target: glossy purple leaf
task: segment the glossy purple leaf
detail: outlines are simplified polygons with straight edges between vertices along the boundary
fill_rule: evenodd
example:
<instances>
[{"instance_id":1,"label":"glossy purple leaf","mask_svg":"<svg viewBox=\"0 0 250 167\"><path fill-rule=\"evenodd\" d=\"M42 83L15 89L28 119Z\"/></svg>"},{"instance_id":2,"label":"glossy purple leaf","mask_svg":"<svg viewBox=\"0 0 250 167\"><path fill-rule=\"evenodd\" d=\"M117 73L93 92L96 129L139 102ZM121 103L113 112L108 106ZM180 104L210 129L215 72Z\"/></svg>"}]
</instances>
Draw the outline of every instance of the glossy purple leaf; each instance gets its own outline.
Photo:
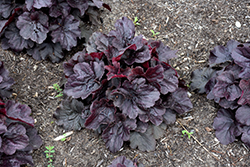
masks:
<instances>
[{"instance_id":1,"label":"glossy purple leaf","mask_svg":"<svg viewBox=\"0 0 250 167\"><path fill-rule=\"evenodd\" d=\"M31 112L31 110L27 105L18 103L17 101L17 103L13 101L9 100L10 101L7 101L5 105L5 109L6 113L4 113L2 112L3 110L0 111L1 112L4 114L10 119L15 120L17 120L27 124L31 126L34 126L34 119L30 116Z\"/></svg>"},{"instance_id":2,"label":"glossy purple leaf","mask_svg":"<svg viewBox=\"0 0 250 167\"><path fill-rule=\"evenodd\" d=\"M73 18L75 17L71 15L66 16L68 17L62 19L58 19L58 23L51 26L50 28L52 32L51 34L52 38L52 40L54 43L59 42L62 46L64 48L69 51L71 50L71 48L77 45L77 37L80 37L81 33L80 29L79 28L79 21Z\"/></svg>"},{"instance_id":3,"label":"glossy purple leaf","mask_svg":"<svg viewBox=\"0 0 250 167\"><path fill-rule=\"evenodd\" d=\"M226 99L230 101L234 101L235 100L241 96L241 91L238 84L236 80L237 79L234 75L232 71L226 71L222 73L215 79L217 79L217 83L215 85L213 89L213 94L217 97L221 98L225 97Z\"/></svg>"},{"instance_id":4,"label":"glossy purple leaf","mask_svg":"<svg viewBox=\"0 0 250 167\"><path fill-rule=\"evenodd\" d=\"M57 63L64 58L64 53L60 44L58 43L47 43L45 42L41 44L36 44L36 47L33 48L27 51L28 54L33 56L32 57L36 60L43 60L50 59L52 63Z\"/></svg>"},{"instance_id":5,"label":"glossy purple leaf","mask_svg":"<svg viewBox=\"0 0 250 167\"><path fill-rule=\"evenodd\" d=\"M76 8L80 10L81 14L82 17L85 13L85 12L88 8L89 7L88 2L90 0L67 0L67 2L72 8Z\"/></svg>"},{"instance_id":6,"label":"glossy purple leaf","mask_svg":"<svg viewBox=\"0 0 250 167\"><path fill-rule=\"evenodd\" d=\"M231 143L235 141L235 137L240 135L241 133L234 119L234 114L231 110L227 110L222 108L218 111L217 116L214 120L213 127L216 131L215 134L218 139L221 143L225 145Z\"/></svg>"},{"instance_id":7,"label":"glossy purple leaf","mask_svg":"<svg viewBox=\"0 0 250 167\"><path fill-rule=\"evenodd\" d=\"M87 44L86 49L88 53L96 52L100 51L103 52L108 49L109 44L108 37L106 35L99 32L94 32L89 39L88 43Z\"/></svg>"},{"instance_id":8,"label":"glossy purple leaf","mask_svg":"<svg viewBox=\"0 0 250 167\"><path fill-rule=\"evenodd\" d=\"M28 146L27 146L23 149L20 151L24 151L29 153L33 151L35 149L36 149L40 148L43 143L42 139L41 138L38 134L38 132L36 128L30 126L26 126L26 134L29 138L29 142Z\"/></svg>"},{"instance_id":9,"label":"glossy purple leaf","mask_svg":"<svg viewBox=\"0 0 250 167\"><path fill-rule=\"evenodd\" d=\"M237 121L244 125L250 126L250 107L248 105L244 105L239 108L237 110L235 114L235 117Z\"/></svg>"},{"instance_id":10,"label":"glossy purple leaf","mask_svg":"<svg viewBox=\"0 0 250 167\"><path fill-rule=\"evenodd\" d=\"M85 105L81 102L75 99L65 99L56 110L54 113L53 117L56 118L56 122L60 127L61 125L64 129L71 130L80 130L80 129L85 127L85 125L84 125L87 118L90 114L90 111L89 106L83 106Z\"/></svg>"},{"instance_id":11,"label":"glossy purple leaf","mask_svg":"<svg viewBox=\"0 0 250 167\"><path fill-rule=\"evenodd\" d=\"M193 106L187 94L187 91L182 88L178 88L176 91L171 94L166 96L163 100L163 102L164 106L173 110L180 114L182 114L192 109L193 107Z\"/></svg>"},{"instance_id":12,"label":"glossy purple leaf","mask_svg":"<svg viewBox=\"0 0 250 167\"><path fill-rule=\"evenodd\" d=\"M74 98L79 98L81 97L83 99L87 98L89 95L101 87L101 84L98 82L96 81L100 80L104 73L104 63L102 62L91 62L90 64L83 62L84 63L79 63L75 65L73 69L74 73L68 79L67 84L66 82L64 91L68 96L72 96Z\"/></svg>"},{"instance_id":13,"label":"glossy purple leaf","mask_svg":"<svg viewBox=\"0 0 250 167\"><path fill-rule=\"evenodd\" d=\"M15 123L11 123L7 128L8 128L7 133L6 131L2 137L2 147L0 148L0 152L3 152L8 155L12 155L17 151L15 150L20 150L25 148L29 143L29 139L27 135L26 136L26 131L25 127L20 124Z\"/></svg>"},{"instance_id":14,"label":"glossy purple leaf","mask_svg":"<svg viewBox=\"0 0 250 167\"><path fill-rule=\"evenodd\" d=\"M112 161L112 164L107 167L136 167L132 164L134 163L130 160L125 158L127 157L124 156L120 156L118 157Z\"/></svg>"},{"instance_id":15,"label":"glossy purple leaf","mask_svg":"<svg viewBox=\"0 0 250 167\"><path fill-rule=\"evenodd\" d=\"M234 59L231 56L232 52L240 43L236 41L232 40L228 41L226 48L225 46L216 46L211 52L210 50L209 62L210 66L213 66L217 64L223 63L228 61L232 61Z\"/></svg>"},{"instance_id":16,"label":"glossy purple leaf","mask_svg":"<svg viewBox=\"0 0 250 167\"><path fill-rule=\"evenodd\" d=\"M3 98L10 97L12 93L12 91L11 87L14 83L14 79L9 77L9 72L4 68L4 64L1 60L0 62L0 96Z\"/></svg>"},{"instance_id":17,"label":"glossy purple leaf","mask_svg":"<svg viewBox=\"0 0 250 167\"><path fill-rule=\"evenodd\" d=\"M137 120L137 126L135 130L136 132L145 133L148 127L148 123L143 122L139 120Z\"/></svg>"},{"instance_id":18,"label":"glossy purple leaf","mask_svg":"<svg viewBox=\"0 0 250 167\"><path fill-rule=\"evenodd\" d=\"M6 132L7 130L7 129L6 125L5 125L3 120L1 118L0 120L0 134L2 134ZM1 141L0 143L0 149L1 147ZM0 138L1 140L1 136Z\"/></svg>"},{"instance_id":19,"label":"glossy purple leaf","mask_svg":"<svg viewBox=\"0 0 250 167\"><path fill-rule=\"evenodd\" d=\"M36 12L28 13L30 12L25 12L21 15L18 18L16 25L20 30L20 34L25 40L30 39L35 42L39 44L41 44L47 37L47 33L49 32L48 25L48 21L49 19L47 15L40 11L34 11Z\"/></svg>"},{"instance_id":20,"label":"glossy purple leaf","mask_svg":"<svg viewBox=\"0 0 250 167\"><path fill-rule=\"evenodd\" d=\"M97 101L93 102L90 108L91 114L86 121L85 125L87 129L92 129L96 130L101 124L110 124L115 121L115 115L116 109L113 105L109 104L107 100L103 99L99 100L101 101Z\"/></svg>"},{"instance_id":21,"label":"glossy purple leaf","mask_svg":"<svg viewBox=\"0 0 250 167\"><path fill-rule=\"evenodd\" d=\"M224 108L226 109L231 108L229 109L233 110L239 107L239 105L238 105L236 100L232 101L228 101L226 98L222 98L220 99L219 100L219 105Z\"/></svg>"},{"instance_id":22,"label":"glossy purple leaf","mask_svg":"<svg viewBox=\"0 0 250 167\"><path fill-rule=\"evenodd\" d=\"M233 58L235 63L244 68L249 68L250 66L250 43L245 43L243 44L239 44L236 49L233 50L232 55Z\"/></svg>"},{"instance_id":23,"label":"glossy purple leaf","mask_svg":"<svg viewBox=\"0 0 250 167\"><path fill-rule=\"evenodd\" d=\"M240 82L239 87L241 88L242 92L240 99L238 100L238 104L242 105L249 104L250 104L250 79L246 80L243 80L243 78Z\"/></svg>"},{"instance_id":24,"label":"glossy purple leaf","mask_svg":"<svg viewBox=\"0 0 250 167\"><path fill-rule=\"evenodd\" d=\"M202 69L198 69L192 72L191 77L191 82L190 86L192 91L197 90L198 90L198 93L205 93L206 91L205 87L208 82L211 78L216 76L216 70L215 70L211 68L204 68Z\"/></svg>"},{"instance_id":25,"label":"glossy purple leaf","mask_svg":"<svg viewBox=\"0 0 250 167\"><path fill-rule=\"evenodd\" d=\"M163 137L166 130L166 126L167 128L166 124L163 123L158 126L154 125L149 125L148 130L148 131L152 131L153 136L155 139L159 139L159 138Z\"/></svg>"},{"instance_id":26,"label":"glossy purple leaf","mask_svg":"<svg viewBox=\"0 0 250 167\"><path fill-rule=\"evenodd\" d=\"M101 8L103 6L103 2L100 0L92 0L96 7Z\"/></svg>"},{"instance_id":27,"label":"glossy purple leaf","mask_svg":"<svg viewBox=\"0 0 250 167\"><path fill-rule=\"evenodd\" d=\"M26 6L26 7L29 11L33 8L40 9L43 7L51 7L52 3L52 1L50 0L25 0Z\"/></svg>"},{"instance_id":28,"label":"glossy purple leaf","mask_svg":"<svg viewBox=\"0 0 250 167\"><path fill-rule=\"evenodd\" d=\"M25 39L19 34L20 30L16 27L14 23L11 23L5 31L5 34L6 42L2 40L2 42L5 42L1 45L5 45L4 48L5 49L11 48L13 50L17 52L19 52L23 50L24 49L28 49L33 47L34 46L34 42L29 39L27 40Z\"/></svg>"}]
</instances>

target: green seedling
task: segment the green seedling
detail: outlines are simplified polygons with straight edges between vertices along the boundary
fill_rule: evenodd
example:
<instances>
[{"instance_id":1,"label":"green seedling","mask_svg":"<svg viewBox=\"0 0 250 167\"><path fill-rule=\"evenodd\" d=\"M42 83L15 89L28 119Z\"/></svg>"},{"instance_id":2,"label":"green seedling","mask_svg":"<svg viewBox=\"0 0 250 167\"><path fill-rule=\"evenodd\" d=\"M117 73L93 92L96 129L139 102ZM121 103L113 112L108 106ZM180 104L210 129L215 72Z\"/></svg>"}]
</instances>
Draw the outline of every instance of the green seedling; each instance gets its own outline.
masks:
<instances>
[{"instance_id":1,"label":"green seedling","mask_svg":"<svg viewBox=\"0 0 250 167\"><path fill-rule=\"evenodd\" d=\"M46 155L47 160L48 158L48 166L46 167L54 167L52 163L53 163L52 157L53 157L52 153L55 153L55 150L53 150L54 148L54 146L46 146L46 150L44 152Z\"/></svg>"},{"instance_id":2,"label":"green seedling","mask_svg":"<svg viewBox=\"0 0 250 167\"><path fill-rule=\"evenodd\" d=\"M182 133L183 134L182 137L186 134L187 134L189 139L190 139L190 138L193 133L194 132L188 132L187 130L183 130Z\"/></svg>"},{"instance_id":3,"label":"green seedling","mask_svg":"<svg viewBox=\"0 0 250 167\"><path fill-rule=\"evenodd\" d=\"M137 22L139 21L138 17L135 17L133 22L135 26L138 25L139 25L141 24Z\"/></svg>"},{"instance_id":4,"label":"green seedling","mask_svg":"<svg viewBox=\"0 0 250 167\"><path fill-rule=\"evenodd\" d=\"M61 139L61 141L65 141L66 140L66 134L63 134L64 137L65 135L65 137Z\"/></svg>"},{"instance_id":5,"label":"green seedling","mask_svg":"<svg viewBox=\"0 0 250 167\"><path fill-rule=\"evenodd\" d=\"M161 33L159 32L155 32L154 30L150 30L152 33L152 37L155 37Z\"/></svg>"},{"instance_id":6,"label":"green seedling","mask_svg":"<svg viewBox=\"0 0 250 167\"><path fill-rule=\"evenodd\" d=\"M60 87L56 82L54 85L53 83L53 87L59 94L54 97L62 97L63 95L62 89Z\"/></svg>"}]
</instances>

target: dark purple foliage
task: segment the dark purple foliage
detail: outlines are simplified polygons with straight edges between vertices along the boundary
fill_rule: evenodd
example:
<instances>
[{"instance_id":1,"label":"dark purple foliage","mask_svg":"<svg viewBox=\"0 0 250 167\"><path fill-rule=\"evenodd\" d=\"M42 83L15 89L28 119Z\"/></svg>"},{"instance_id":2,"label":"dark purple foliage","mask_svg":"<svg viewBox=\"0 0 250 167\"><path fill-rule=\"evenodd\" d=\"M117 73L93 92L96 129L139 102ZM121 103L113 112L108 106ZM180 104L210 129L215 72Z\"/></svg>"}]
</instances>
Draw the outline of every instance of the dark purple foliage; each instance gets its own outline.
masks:
<instances>
[{"instance_id":1,"label":"dark purple foliage","mask_svg":"<svg viewBox=\"0 0 250 167\"><path fill-rule=\"evenodd\" d=\"M9 76L9 72L4 68L4 64L1 60L0 62L0 97L3 98L10 97L12 93L12 91L11 87L14 83L14 82L13 78L10 78Z\"/></svg>"},{"instance_id":2,"label":"dark purple foliage","mask_svg":"<svg viewBox=\"0 0 250 167\"><path fill-rule=\"evenodd\" d=\"M192 108L192 104L187 95L187 91L183 88L179 88L179 82L177 73L166 61L175 56L175 51L171 51L169 48L159 41L153 41L149 42L141 36L135 36L135 28L132 21L125 17L115 23L116 30L111 31L108 35L100 33L95 33L91 36L87 46L88 53L84 50L75 54L69 61L64 63L64 72L67 79L64 90L65 94L74 98L80 98L83 105L90 104L90 114L86 119L84 127L95 130L102 135L103 140L112 153L120 150L126 141L130 141L130 146L145 151L150 151L155 150L156 140L163 136L167 124L175 123L177 112L181 114L188 111ZM61 125L69 126L66 116L62 118L56 116L57 122ZM74 111L79 114L84 112L89 109ZM55 114L57 116L58 109Z\"/></svg>"},{"instance_id":3,"label":"dark purple foliage","mask_svg":"<svg viewBox=\"0 0 250 167\"><path fill-rule=\"evenodd\" d=\"M37 134L37 130L33 127L34 121L29 115L31 114L31 110L28 106L19 104L12 101L7 101L5 105L1 100L0 121L0 156L1 160L0 162L0 166L18 167L21 165L29 163L29 164L33 165L33 161L30 153L32 153L33 149L38 149L42 144L41 138Z\"/></svg>"},{"instance_id":4,"label":"dark purple foliage","mask_svg":"<svg viewBox=\"0 0 250 167\"><path fill-rule=\"evenodd\" d=\"M68 51L77 45L77 40L82 38L81 42L87 42L89 37L92 32L86 28L90 23L95 24L99 24L101 19L98 8L104 7L110 10L109 6L100 0L63 0L32 0L12 1L2 0L0 3L0 34L2 46L3 49L11 49L16 52L27 51L29 55L32 55L34 59L41 60L50 59L53 63L58 62L64 58L64 49Z\"/></svg>"},{"instance_id":5,"label":"dark purple foliage","mask_svg":"<svg viewBox=\"0 0 250 167\"><path fill-rule=\"evenodd\" d=\"M241 135L241 139L250 149L250 133L249 129L250 125L250 78L250 43L241 43L232 40L228 42L226 47L222 46L216 46L210 53L209 62L210 67L203 70L204 71L210 71L211 75L203 80L203 75L198 73L195 70L196 75L192 79L192 86L196 89L201 89L200 93L208 93L207 98L211 100L212 99L222 107L218 112L217 116L214 120L214 125L215 131L216 136L222 144L228 144L234 141L236 137Z\"/></svg>"},{"instance_id":6,"label":"dark purple foliage","mask_svg":"<svg viewBox=\"0 0 250 167\"><path fill-rule=\"evenodd\" d=\"M138 167L136 166L140 167L144 167L144 165L140 164L136 165L136 160L134 160L134 162L128 159L127 160L125 156L120 156L118 157L112 161L112 164L107 167Z\"/></svg>"}]
</instances>

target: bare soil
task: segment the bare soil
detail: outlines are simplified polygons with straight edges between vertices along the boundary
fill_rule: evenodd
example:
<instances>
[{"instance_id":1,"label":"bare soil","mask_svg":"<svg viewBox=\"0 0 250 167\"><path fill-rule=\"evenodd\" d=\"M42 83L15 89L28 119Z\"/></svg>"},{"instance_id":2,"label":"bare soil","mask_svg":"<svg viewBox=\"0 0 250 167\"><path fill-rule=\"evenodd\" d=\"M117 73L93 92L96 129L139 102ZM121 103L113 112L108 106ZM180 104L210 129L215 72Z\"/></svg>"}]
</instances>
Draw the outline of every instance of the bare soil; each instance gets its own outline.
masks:
<instances>
[{"instance_id":1,"label":"bare soil","mask_svg":"<svg viewBox=\"0 0 250 167\"><path fill-rule=\"evenodd\" d=\"M194 106L193 110L184 115L178 117L178 122L168 127L163 138L159 139L157 142L156 150L152 152L143 152L136 149L131 149L127 143L118 153L113 154L106 148L104 143L99 136L92 131L84 129L78 132L74 132L66 141L53 141L54 138L66 132L63 129L57 126L52 116L62 98L55 98L56 92L50 87L55 83L61 85L64 83L62 62L55 65L48 61L36 61L25 54L14 54L13 52L0 50L0 60L5 62L5 67L10 71L10 75L16 82L13 87L16 95L12 97L22 103L29 105L33 111L32 115L36 121L35 125L44 143L41 148L33 152L34 163L36 167L42 167L47 166L47 160L44 153L46 146L50 145L55 146L55 151L53 161L54 167L106 167L118 156L122 155L132 160L136 157L140 163L142 163L147 167L172 167L178 166L182 167L197 166L201 167L244 166L249 166L250 162L250 152L240 140L228 145L223 145L216 139L212 124L218 110L218 106L212 101L208 101L205 95L201 95L191 92L191 99ZM113 29L113 26L117 19L125 16L131 19L138 16L140 25L135 27L137 35L142 34L148 39L152 37L150 30L161 33L155 39L160 40L173 49L178 50L178 58L172 59L172 64L178 71L179 75L189 83L190 79L190 75L193 70L204 67L208 64L208 59L209 51L217 45L225 45L229 39L234 39L244 43L250 39L250 1L246 0L136 0L104 0L104 2L110 5L112 13L104 9L101 16L103 19L103 25L97 27L98 31L106 33ZM186 136L182 137L182 127L180 123L189 131L193 131L195 139L190 139ZM65 61L69 59L73 54L73 52L67 56ZM240 25L235 26L238 21Z\"/></svg>"}]
</instances>

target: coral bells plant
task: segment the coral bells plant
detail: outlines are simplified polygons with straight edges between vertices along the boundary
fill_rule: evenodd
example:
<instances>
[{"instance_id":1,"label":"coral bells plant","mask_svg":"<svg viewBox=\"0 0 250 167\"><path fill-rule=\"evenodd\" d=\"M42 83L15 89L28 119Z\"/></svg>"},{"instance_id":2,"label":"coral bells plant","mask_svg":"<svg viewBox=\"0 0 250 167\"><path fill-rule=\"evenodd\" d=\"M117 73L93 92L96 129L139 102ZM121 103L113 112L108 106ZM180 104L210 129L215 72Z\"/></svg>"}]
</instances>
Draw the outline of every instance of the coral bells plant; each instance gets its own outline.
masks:
<instances>
[{"instance_id":1,"label":"coral bells plant","mask_svg":"<svg viewBox=\"0 0 250 167\"><path fill-rule=\"evenodd\" d=\"M53 62L59 62L64 56L64 50L70 51L74 47L77 45L77 40L85 38L85 42L91 33L87 28L87 24L88 20L94 24L100 23L100 17L97 9L103 6L110 10L109 6L100 0L0 0L0 27L1 47L4 49L10 49L17 52L26 50L28 54L37 60L42 60L49 59Z\"/></svg>"},{"instance_id":2,"label":"coral bells plant","mask_svg":"<svg viewBox=\"0 0 250 167\"><path fill-rule=\"evenodd\" d=\"M3 68L3 62L0 62L0 166L7 167L18 167L24 164L29 164L33 165L33 162L31 154L34 149L38 149L42 144L42 141L40 137L37 133L37 131L34 126L34 119L30 115L32 110L26 105L20 104L20 103L9 100L7 102L3 102L3 99L5 99L11 95L11 90L10 86L14 84L14 80L8 76L8 71Z\"/></svg>"},{"instance_id":3,"label":"coral bells plant","mask_svg":"<svg viewBox=\"0 0 250 167\"><path fill-rule=\"evenodd\" d=\"M64 70L67 80L64 90L64 94L68 96L54 113L57 123L67 129L79 130L84 127L98 131L102 136L102 138L111 152L116 152L120 150L124 142L129 141L131 148L138 148L144 151L151 151L155 149L156 139L162 137L167 124L174 123L176 118L176 114L182 114L188 111L192 108L192 103L188 97L186 88L181 80L179 80L177 72L173 69L169 63L169 59L175 57L176 51L171 50L160 41L147 40L141 36L135 36L135 27L132 21L124 17L115 23L116 30L109 31L109 34L95 33L91 36L86 49L75 54L69 61L64 63Z\"/></svg>"},{"instance_id":4,"label":"coral bells plant","mask_svg":"<svg viewBox=\"0 0 250 167\"><path fill-rule=\"evenodd\" d=\"M240 43L236 41L232 40L227 43L227 46L217 46L210 52L209 61L209 67L203 69L195 70L192 74L192 82L191 87L193 90L197 90L201 93L207 93L207 99L213 100L221 106L214 121L214 127L216 136L222 144L227 144L231 143L235 141L236 137L240 137L243 142L250 148L250 132L249 134L250 126L250 75L250 42L244 43Z\"/></svg>"}]
</instances>

